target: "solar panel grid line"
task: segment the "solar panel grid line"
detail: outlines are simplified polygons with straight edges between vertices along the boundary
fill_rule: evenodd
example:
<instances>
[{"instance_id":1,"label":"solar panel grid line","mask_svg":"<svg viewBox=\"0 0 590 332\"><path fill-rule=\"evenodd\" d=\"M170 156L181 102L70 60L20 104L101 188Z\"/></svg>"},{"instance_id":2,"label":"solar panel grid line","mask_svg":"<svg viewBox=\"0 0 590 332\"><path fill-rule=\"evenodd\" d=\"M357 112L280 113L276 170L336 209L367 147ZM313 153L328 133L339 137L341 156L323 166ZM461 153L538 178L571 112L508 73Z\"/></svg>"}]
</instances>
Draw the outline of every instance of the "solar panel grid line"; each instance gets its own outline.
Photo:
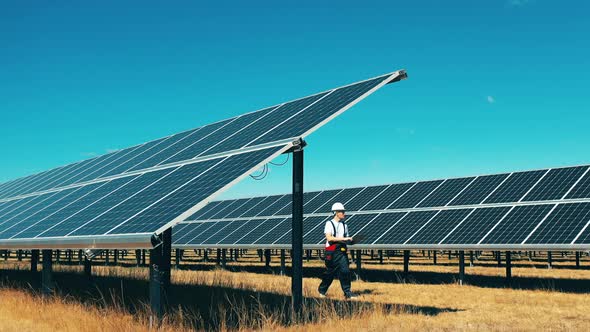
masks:
<instances>
[{"instance_id":1,"label":"solar panel grid line","mask_svg":"<svg viewBox=\"0 0 590 332\"><path fill-rule=\"evenodd\" d=\"M473 209L470 213L457 224L451 231L438 242L438 245L441 245L447 238L453 234L455 230L459 228L476 210L477 209Z\"/></svg>"},{"instance_id":2,"label":"solar panel grid line","mask_svg":"<svg viewBox=\"0 0 590 332\"><path fill-rule=\"evenodd\" d=\"M286 223L291 219L287 217L287 218L278 219L276 220L281 220L275 224L274 227L270 228L269 230L252 242L253 243L255 244L256 243L265 237L280 226L284 225L282 224L285 223Z\"/></svg>"},{"instance_id":3,"label":"solar panel grid line","mask_svg":"<svg viewBox=\"0 0 590 332\"><path fill-rule=\"evenodd\" d=\"M250 234L254 232L260 227L262 227L262 226L267 219L263 219L257 220L249 219L253 222L258 223L258 225L254 227L251 227L251 229L243 234L241 235L243 236L239 237L232 243L230 244L235 244L239 242L241 240L246 237Z\"/></svg>"},{"instance_id":4,"label":"solar panel grid line","mask_svg":"<svg viewBox=\"0 0 590 332\"><path fill-rule=\"evenodd\" d=\"M408 216L411 213L407 213L395 222L388 228L375 240L370 244L374 244L377 242L386 234L393 228Z\"/></svg>"},{"instance_id":5,"label":"solar panel grid line","mask_svg":"<svg viewBox=\"0 0 590 332\"><path fill-rule=\"evenodd\" d=\"M391 187L394 184L389 184L385 188L384 187L382 191L378 193L371 199L360 208L359 211L362 211L365 207L369 205L376 199Z\"/></svg>"},{"instance_id":6,"label":"solar panel grid line","mask_svg":"<svg viewBox=\"0 0 590 332\"><path fill-rule=\"evenodd\" d=\"M228 234L223 238L219 240L216 244L233 244L238 239L242 236L244 229L251 226L252 220L246 220L242 222L235 221L235 223L239 223L237 226L237 228ZM228 241L228 239L231 240L233 236L233 241Z\"/></svg>"},{"instance_id":7,"label":"solar panel grid line","mask_svg":"<svg viewBox=\"0 0 590 332\"><path fill-rule=\"evenodd\" d=\"M272 204L282 197L277 195L278 196L267 196L261 199L261 200L251 207L243 212L239 217L247 216L249 213L260 206L268 206Z\"/></svg>"},{"instance_id":8,"label":"solar panel grid line","mask_svg":"<svg viewBox=\"0 0 590 332\"><path fill-rule=\"evenodd\" d=\"M215 197L221 194L248 176L253 172L269 162L278 156L286 152L294 146L294 142L291 142L281 147L274 147L271 153L244 173L237 177L214 192L205 199L169 222L156 230L156 234L159 234L177 223L181 222L204 206ZM263 150L257 150L257 152L269 151L272 148L267 148ZM232 156L226 158L232 158Z\"/></svg>"},{"instance_id":9,"label":"solar panel grid line","mask_svg":"<svg viewBox=\"0 0 590 332\"><path fill-rule=\"evenodd\" d=\"M230 211L224 215L223 214L223 218L228 218L226 217L230 216L241 209L243 209L241 208L253 199L251 198L247 198L249 199L244 199L244 201L238 206L234 208ZM239 212L241 216L241 214L244 212ZM239 218L239 215L235 217L238 218Z\"/></svg>"},{"instance_id":10,"label":"solar panel grid line","mask_svg":"<svg viewBox=\"0 0 590 332\"><path fill-rule=\"evenodd\" d=\"M414 186L388 207L388 209L393 208L411 208L416 207L419 202L429 195L441 185L445 180L436 180L432 181L427 181L417 182L415 186Z\"/></svg>"},{"instance_id":11,"label":"solar panel grid line","mask_svg":"<svg viewBox=\"0 0 590 332\"><path fill-rule=\"evenodd\" d=\"M589 174L590 168L589 166L584 173L572 186L563 196L562 199L564 199L569 196L572 192L585 177Z\"/></svg>"},{"instance_id":12,"label":"solar panel grid line","mask_svg":"<svg viewBox=\"0 0 590 332\"><path fill-rule=\"evenodd\" d=\"M160 177L127 197L123 200L115 204L106 210L84 223L83 223L78 227L74 229L70 232L65 235L69 236L73 234L77 231L83 228L89 224L102 217L108 213L114 210L148 189L157 184L180 169L180 168L173 169L169 172ZM137 179L141 178L141 175L136 178Z\"/></svg>"},{"instance_id":13,"label":"solar panel grid line","mask_svg":"<svg viewBox=\"0 0 590 332\"><path fill-rule=\"evenodd\" d=\"M493 190L479 203L480 205L487 201L498 189L502 187L514 173L515 172L510 172L512 173L509 173L507 177L506 177L496 186L494 190Z\"/></svg>"},{"instance_id":14,"label":"solar panel grid line","mask_svg":"<svg viewBox=\"0 0 590 332\"><path fill-rule=\"evenodd\" d=\"M432 217L410 236L403 244L406 244L417 234L433 220L436 216L440 214L442 210L438 210Z\"/></svg>"},{"instance_id":15,"label":"solar panel grid line","mask_svg":"<svg viewBox=\"0 0 590 332\"><path fill-rule=\"evenodd\" d=\"M267 211L271 211L280 206L278 211L282 210L283 209L291 203L290 195L289 194L285 194L278 199L272 204L267 207L254 216L255 217L263 217L270 214L268 213L264 213Z\"/></svg>"},{"instance_id":16,"label":"solar panel grid line","mask_svg":"<svg viewBox=\"0 0 590 332\"><path fill-rule=\"evenodd\" d=\"M534 193L532 192L525 197L525 200L534 201L551 198L564 199L566 196L583 177L587 172L590 167L586 166L578 166L576 167L562 168L553 170L554 176L546 183ZM563 192L561 196L557 196L561 190Z\"/></svg>"},{"instance_id":17,"label":"solar panel grid line","mask_svg":"<svg viewBox=\"0 0 590 332\"><path fill-rule=\"evenodd\" d=\"M590 224L590 220L588 220L581 230L578 233L574 238L571 244L575 244L583 233L587 230Z\"/></svg>"},{"instance_id":18,"label":"solar panel grid line","mask_svg":"<svg viewBox=\"0 0 590 332\"><path fill-rule=\"evenodd\" d=\"M548 217L552 215L552 214L558 206L556 203L553 207L541 221L535 227L526 237L522 242L521 245L525 244L528 240L545 221Z\"/></svg>"},{"instance_id":19,"label":"solar panel grid line","mask_svg":"<svg viewBox=\"0 0 590 332\"><path fill-rule=\"evenodd\" d=\"M204 214L213 210L219 205L220 205L222 201L213 201L208 204L204 207L188 218L187 219L186 221L199 220L201 219L201 216L206 215Z\"/></svg>"},{"instance_id":20,"label":"solar panel grid line","mask_svg":"<svg viewBox=\"0 0 590 332\"><path fill-rule=\"evenodd\" d=\"M445 203L445 207L447 206L463 193L469 188L470 188L471 184L473 184L479 176L474 176L471 181L460 191L448 201L446 205Z\"/></svg>"},{"instance_id":21,"label":"solar panel grid line","mask_svg":"<svg viewBox=\"0 0 590 332\"><path fill-rule=\"evenodd\" d=\"M507 244L514 244L521 243L524 239L533 229L549 212L553 207L553 205L530 205L526 206L515 206L502 221L498 223L498 227L488 234L481 240L479 244L494 244L498 245Z\"/></svg>"},{"instance_id":22,"label":"solar panel grid line","mask_svg":"<svg viewBox=\"0 0 590 332\"><path fill-rule=\"evenodd\" d=\"M54 174L59 172L63 172L65 167L61 167L56 169L38 173L38 174L16 179L5 186L0 194L0 199L12 197L12 193L20 190L27 185L34 182L44 178L54 176L49 173L54 171Z\"/></svg>"},{"instance_id":23,"label":"solar panel grid line","mask_svg":"<svg viewBox=\"0 0 590 332\"><path fill-rule=\"evenodd\" d=\"M347 200L343 203L345 206L346 208L346 204L347 204L357 198L357 196L361 195L361 193L363 193L367 188L368 187L364 187L359 191L354 195L354 196Z\"/></svg>"},{"instance_id":24,"label":"solar panel grid line","mask_svg":"<svg viewBox=\"0 0 590 332\"><path fill-rule=\"evenodd\" d=\"M267 221L271 219L260 219L261 223L256 227L246 234L245 234L234 242L234 244L240 243L241 240L250 236L250 234L258 234L258 230L265 226ZM288 219L286 218L282 218L280 219L276 219L280 221L274 224L274 226L265 232L264 231L264 229L262 229L264 233L261 235L257 237L250 242L255 243L260 239L280 225L280 224L286 220Z\"/></svg>"},{"instance_id":25,"label":"solar panel grid line","mask_svg":"<svg viewBox=\"0 0 590 332\"><path fill-rule=\"evenodd\" d=\"M345 189L338 189L340 190L335 190L335 192L332 196L332 190L326 190L315 196L310 201L305 203L304 206L304 211L306 210L306 206L313 208L313 210L309 213L313 213L317 211L323 206L325 205L325 202L330 200L334 197L340 193ZM323 201L318 200L320 199L317 198L324 193L328 194L324 196L330 196L329 198ZM315 203L319 202L319 204Z\"/></svg>"},{"instance_id":26,"label":"solar panel grid line","mask_svg":"<svg viewBox=\"0 0 590 332\"><path fill-rule=\"evenodd\" d=\"M329 210L331 213L331 208L332 204L336 202L340 202L345 204L351 198L347 198L347 195L349 195L353 194L354 196L358 195L358 192L354 193L359 189L357 188L345 188L347 189L343 189L331 198L326 200L323 205L319 206L314 212L317 211L320 213L319 211L324 211L328 212ZM364 190L364 188L360 190Z\"/></svg>"},{"instance_id":27,"label":"solar panel grid line","mask_svg":"<svg viewBox=\"0 0 590 332\"><path fill-rule=\"evenodd\" d=\"M215 228L219 223L220 222L203 222L206 224L198 228L198 232L195 230L185 235L188 239L190 236L190 240L184 242L188 244L192 243L195 239L201 235L205 234L211 229Z\"/></svg>"},{"instance_id":28,"label":"solar panel grid line","mask_svg":"<svg viewBox=\"0 0 590 332\"><path fill-rule=\"evenodd\" d=\"M65 223L72 218L76 216L80 213L83 212L96 204L100 202L114 193L125 187L139 178L141 176L135 176L137 177L121 178L125 180L120 186L118 186L111 191L102 196L95 198L91 203L86 205L79 210L73 213L69 216L54 224L50 226L42 232L38 234L35 238L41 237L44 234L60 226ZM115 180L105 183L106 186L112 183L117 180Z\"/></svg>"},{"instance_id":29,"label":"solar panel grid line","mask_svg":"<svg viewBox=\"0 0 590 332\"><path fill-rule=\"evenodd\" d=\"M27 181L25 181L5 192L5 194L0 197L0 199L8 199L17 196L21 195L18 193L26 192L28 187L29 188L37 185L38 181L48 181L54 177L59 175L62 172L67 172L72 170L70 169L76 168L81 166L82 162L72 164L71 168L59 168L52 174L50 174L52 170L45 172L49 174L43 175L44 173L40 175L41 179L35 179L32 177Z\"/></svg>"},{"instance_id":30,"label":"solar panel grid line","mask_svg":"<svg viewBox=\"0 0 590 332\"><path fill-rule=\"evenodd\" d=\"M417 185L418 185L419 182L414 182L412 185L399 196L388 205L385 209L389 209L389 207L390 207L400 200L405 195Z\"/></svg>"},{"instance_id":31,"label":"solar panel grid line","mask_svg":"<svg viewBox=\"0 0 590 332\"><path fill-rule=\"evenodd\" d=\"M237 116L233 118L221 120L207 125L206 127L217 125L223 123L223 124L209 133L204 136L200 138L196 141L185 147L157 164L156 167L158 166L167 164L171 160L175 159L189 149L199 143L221 130L235 121L236 121L242 116L247 114L242 114L244 115ZM198 156L194 156L187 159L194 159ZM182 161L188 158L181 158ZM222 122L227 121L224 123Z\"/></svg>"},{"instance_id":32,"label":"solar panel grid line","mask_svg":"<svg viewBox=\"0 0 590 332\"><path fill-rule=\"evenodd\" d=\"M590 203L568 203L558 205L555 210L531 236L527 241L527 244L562 244L573 245L575 236L579 233L576 231L584 226L590 218Z\"/></svg>"},{"instance_id":33,"label":"solar panel grid line","mask_svg":"<svg viewBox=\"0 0 590 332\"><path fill-rule=\"evenodd\" d=\"M48 194L48 196L25 209L26 210L21 211L15 215L12 216L8 219L3 220L1 219L5 216L4 215L0 217L0 226L1 226L7 223L17 217L37 206L45 202L51 198L58 193L54 193L52 194Z\"/></svg>"},{"instance_id":34,"label":"solar panel grid line","mask_svg":"<svg viewBox=\"0 0 590 332\"><path fill-rule=\"evenodd\" d=\"M164 196L159 199L127 219L104 234L109 234L113 231L120 227L130 220L131 220L143 212L147 210L151 207L155 205L188 184L193 180L198 177L214 168L218 165L230 157L224 157L226 158L222 158L216 163L212 166L207 169L203 172L194 177L190 180L186 182L181 186L177 187L176 189L169 192Z\"/></svg>"},{"instance_id":35,"label":"solar panel grid line","mask_svg":"<svg viewBox=\"0 0 590 332\"><path fill-rule=\"evenodd\" d=\"M355 232L349 235L351 235L354 239L354 235L355 236L361 233L365 228L370 227L371 223L378 218L381 214L379 213L375 215L369 222L365 224L359 229Z\"/></svg>"},{"instance_id":36,"label":"solar panel grid line","mask_svg":"<svg viewBox=\"0 0 590 332\"><path fill-rule=\"evenodd\" d=\"M518 202L522 202L523 200L543 179L550 173L551 169L547 169L544 173L533 185L529 190L525 192L523 196L518 200Z\"/></svg>"},{"instance_id":37,"label":"solar panel grid line","mask_svg":"<svg viewBox=\"0 0 590 332\"><path fill-rule=\"evenodd\" d=\"M285 123L294 118L298 115L314 105L334 92L337 89L330 89L332 90L328 90L326 94L320 98L304 108L294 114L281 122L270 129L259 135L255 138L245 145L242 147L247 147L256 142L269 133L283 125Z\"/></svg>"},{"instance_id":38,"label":"solar panel grid line","mask_svg":"<svg viewBox=\"0 0 590 332\"><path fill-rule=\"evenodd\" d=\"M1 225L9 220L16 214L20 214L23 210L28 210L26 209L30 208L31 203L35 206L37 202L38 204L39 197L31 197L33 198L29 198L18 201L15 205L4 211L0 216L0 220L4 219L4 218L8 218L7 220L1 221L0 221L0 225Z\"/></svg>"},{"instance_id":39,"label":"solar panel grid line","mask_svg":"<svg viewBox=\"0 0 590 332\"><path fill-rule=\"evenodd\" d=\"M59 187L39 192L23 195L24 196L13 197L6 199L0 199L0 202L34 196L51 192L63 190L87 185L97 183L108 181L119 178L131 176L144 173L157 171L184 165L188 165L215 159L223 158L236 155L254 152L272 147L283 146L294 143L291 141L279 141L271 143L248 148L215 155L211 155L193 159L149 168L132 172L105 177L85 182L68 185L63 187Z\"/></svg>"},{"instance_id":40,"label":"solar panel grid line","mask_svg":"<svg viewBox=\"0 0 590 332\"><path fill-rule=\"evenodd\" d=\"M421 203L427 199L434 193L449 180L447 179L446 179L441 182L433 189L423 198L417 203L412 207L415 207L420 206Z\"/></svg>"},{"instance_id":41,"label":"solar panel grid line","mask_svg":"<svg viewBox=\"0 0 590 332\"><path fill-rule=\"evenodd\" d=\"M391 73L385 75L381 75L373 78L343 86L338 88L332 91L340 90L351 86L365 83L383 77L383 79L380 83L376 85L354 100L330 115L322 121L313 126L299 136L304 137L308 136L319 128L335 118L352 107L365 98L388 83L392 82L396 79L405 77L405 71L402 70ZM330 95L334 92L332 92L327 95Z\"/></svg>"},{"instance_id":42,"label":"solar panel grid line","mask_svg":"<svg viewBox=\"0 0 590 332\"><path fill-rule=\"evenodd\" d=\"M262 116L251 122L250 122L245 126L241 128L240 129L229 136L228 136L223 139L205 150L198 155L197 156L203 155L205 154L219 145L233 137L262 120L271 114L278 110L280 111L280 110L285 103L283 103L277 106L273 106L259 110L258 112L264 111L265 110L269 109L271 110L264 114Z\"/></svg>"},{"instance_id":43,"label":"solar panel grid line","mask_svg":"<svg viewBox=\"0 0 590 332\"><path fill-rule=\"evenodd\" d=\"M431 225L433 225L433 227L437 227L439 225L434 225L430 222L428 222L428 224L424 226L421 230L417 232L405 243L403 243L407 245L410 241L413 241L413 244L420 244L416 239L417 237L418 239L420 234L421 236L423 230ZM456 210L441 210L441 212L434 217L433 220L438 218L442 216L446 212L453 213L458 212L465 211L465 209L460 209ZM475 210L476 209L470 209L459 221L456 226L457 226L469 217ZM436 243L443 241L446 234L442 234L443 237L439 239ZM434 244L435 241L430 241ZM445 229L444 225L441 226ZM428 242L424 241L423 244Z\"/></svg>"},{"instance_id":44,"label":"solar panel grid line","mask_svg":"<svg viewBox=\"0 0 590 332\"><path fill-rule=\"evenodd\" d=\"M228 221L230 222L225 222L225 226L222 226L222 228L202 242L203 244L214 245L218 244L225 238L241 227L246 222L232 221Z\"/></svg>"},{"instance_id":45,"label":"solar panel grid line","mask_svg":"<svg viewBox=\"0 0 590 332\"><path fill-rule=\"evenodd\" d=\"M214 219L219 219L223 220L224 219L223 217L224 213L231 211L238 202L240 200L231 200L229 203L222 208L211 215L209 219L216 220Z\"/></svg>"},{"instance_id":46,"label":"solar panel grid line","mask_svg":"<svg viewBox=\"0 0 590 332\"><path fill-rule=\"evenodd\" d=\"M504 217L503 217L487 232L484 235L477 244L479 245L480 244L484 241L485 241L488 236L505 220L505 218L509 216L516 207L517 206L512 206L508 211Z\"/></svg>"},{"instance_id":47,"label":"solar panel grid line","mask_svg":"<svg viewBox=\"0 0 590 332\"><path fill-rule=\"evenodd\" d=\"M440 244L452 245L454 244L463 245L474 245L481 240L481 233L485 231L486 227L490 226L488 229L492 227L498 221L506 217L511 207L499 207L483 208L477 209L470 217L465 219L462 223L455 228L449 234ZM495 222L491 226L489 222ZM463 227L464 224L469 227Z\"/></svg>"}]
</instances>

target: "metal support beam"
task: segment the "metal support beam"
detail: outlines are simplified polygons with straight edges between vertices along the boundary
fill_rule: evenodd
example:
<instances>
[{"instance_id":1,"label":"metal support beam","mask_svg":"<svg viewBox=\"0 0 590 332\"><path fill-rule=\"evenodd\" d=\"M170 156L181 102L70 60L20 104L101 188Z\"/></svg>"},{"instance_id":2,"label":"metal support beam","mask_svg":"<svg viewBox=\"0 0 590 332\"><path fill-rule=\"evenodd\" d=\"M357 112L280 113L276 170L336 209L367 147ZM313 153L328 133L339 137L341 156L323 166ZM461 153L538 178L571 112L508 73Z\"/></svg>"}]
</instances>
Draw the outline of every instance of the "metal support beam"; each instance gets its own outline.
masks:
<instances>
[{"instance_id":1,"label":"metal support beam","mask_svg":"<svg viewBox=\"0 0 590 332\"><path fill-rule=\"evenodd\" d=\"M505 257L506 263L506 280L509 285L511 282L512 273L511 272L512 265L511 260L511 253L510 251L506 251L506 259Z\"/></svg>"},{"instance_id":2,"label":"metal support beam","mask_svg":"<svg viewBox=\"0 0 590 332\"><path fill-rule=\"evenodd\" d=\"M474 252L472 251L470 251L470 267L473 267L474 265Z\"/></svg>"},{"instance_id":3,"label":"metal support beam","mask_svg":"<svg viewBox=\"0 0 590 332\"><path fill-rule=\"evenodd\" d=\"M408 277L409 271L410 251L409 250L404 250L403 253L404 274L404 279L406 279Z\"/></svg>"},{"instance_id":4,"label":"metal support beam","mask_svg":"<svg viewBox=\"0 0 590 332\"><path fill-rule=\"evenodd\" d=\"M547 252L547 258L548 268L551 269L552 267L552 252L548 251L550 252Z\"/></svg>"},{"instance_id":5,"label":"metal support beam","mask_svg":"<svg viewBox=\"0 0 590 332\"><path fill-rule=\"evenodd\" d=\"M87 258L89 257L84 257L84 275L90 280L92 277L92 264L90 259Z\"/></svg>"},{"instance_id":6,"label":"metal support beam","mask_svg":"<svg viewBox=\"0 0 590 332\"><path fill-rule=\"evenodd\" d=\"M39 250L32 250L31 253L31 272L35 273L38 271L38 267L39 255L40 254Z\"/></svg>"},{"instance_id":7,"label":"metal support beam","mask_svg":"<svg viewBox=\"0 0 590 332\"><path fill-rule=\"evenodd\" d=\"M281 249L280 252L280 274L282 275L286 275L285 250L286 249Z\"/></svg>"},{"instance_id":8,"label":"metal support beam","mask_svg":"<svg viewBox=\"0 0 590 332\"><path fill-rule=\"evenodd\" d=\"M576 268L580 268L580 252L576 251L575 253L576 267Z\"/></svg>"},{"instance_id":9,"label":"metal support beam","mask_svg":"<svg viewBox=\"0 0 590 332\"><path fill-rule=\"evenodd\" d=\"M435 249L433 252L433 265L437 265L437 252Z\"/></svg>"},{"instance_id":10,"label":"metal support beam","mask_svg":"<svg viewBox=\"0 0 590 332\"><path fill-rule=\"evenodd\" d=\"M501 267L502 265L502 261L501 252L499 251L497 251L496 254L497 263L498 267Z\"/></svg>"},{"instance_id":11,"label":"metal support beam","mask_svg":"<svg viewBox=\"0 0 590 332\"><path fill-rule=\"evenodd\" d=\"M226 254L227 256L227 249L222 249L221 266L224 270L226 268L227 264L227 259Z\"/></svg>"},{"instance_id":12,"label":"metal support beam","mask_svg":"<svg viewBox=\"0 0 590 332\"><path fill-rule=\"evenodd\" d=\"M217 249L216 264L216 265L220 266L218 265L221 265L221 249Z\"/></svg>"},{"instance_id":13,"label":"metal support beam","mask_svg":"<svg viewBox=\"0 0 590 332\"><path fill-rule=\"evenodd\" d=\"M303 145L296 146L292 153L293 157L292 192L292 306L293 312L299 315L302 313L303 305L303 287L302 283L303 255L303 197L304 189L303 184L304 176L304 152Z\"/></svg>"},{"instance_id":14,"label":"metal support beam","mask_svg":"<svg viewBox=\"0 0 590 332\"><path fill-rule=\"evenodd\" d=\"M362 267L361 250L357 250L356 253L356 276L357 280L362 280Z\"/></svg>"},{"instance_id":15,"label":"metal support beam","mask_svg":"<svg viewBox=\"0 0 590 332\"><path fill-rule=\"evenodd\" d=\"M116 265L117 265L119 256L119 250L117 249L114 250L113 260L113 264Z\"/></svg>"},{"instance_id":16,"label":"metal support beam","mask_svg":"<svg viewBox=\"0 0 590 332\"><path fill-rule=\"evenodd\" d=\"M110 252L109 250L105 250L104 252L105 256L105 264L107 267L110 263Z\"/></svg>"},{"instance_id":17,"label":"metal support beam","mask_svg":"<svg viewBox=\"0 0 590 332\"><path fill-rule=\"evenodd\" d=\"M266 249L264 250L265 262L265 266L268 268L270 268L271 258L271 253L270 249Z\"/></svg>"},{"instance_id":18,"label":"metal support beam","mask_svg":"<svg viewBox=\"0 0 590 332\"><path fill-rule=\"evenodd\" d=\"M42 262L43 269L42 270L42 288L41 290L43 295L49 295L53 293L54 289L54 285L52 271L52 250L42 250L43 261Z\"/></svg>"},{"instance_id":19,"label":"metal support beam","mask_svg":"<svg viewBox=\"0 0 590 332\"><path fill-rule=\"evenodd\" d=\"M138 268L141 264L141 251L140 249L136 249L135 252L136 264Z\"/></svg>"},{"instance_id":20,"label":"metal support beam","mask_svg":"<svg viewBox=\"0 0 590 332\"><path fill-rule=\"evenodd\" d=\"M465 258L464 251L462 250L460 251L459 252L459 284L462 285L463 285L465 278Z\"/></svg>"},{"instance_id":21,"label":"metal support beam","mask_svg":"<svg viewBox=\"0 0 590 332\"><path fill-rule=\"evenodd\" d=\"M167 294L170 284L171 256L172 229L170 228L159 235L161 241L160 245L150 250L150 305L152 312L152 318L156 318L158 322L161 321L165 311L165 305L167 302Z\"/></svg>"},{"instance_id":22,"label":"metal support beam","mask_svg":"<svg viewBox=\"0 0 590 332\"><path fill-rule=\"evenodd\" d=\"M181 249L175 249L175 267L177 270L180 266L181 257L182 253L181 254Z\"/></svg>"},{"instance_id":23,"label":"metal support beam","mask_svg":"<svg viewBox=\"0 0 590 332\"><path fill-rule=\"evenodd\" d=\"M203 252L203 261L205 262L209 262L208 253L208 249L204 249Z\"/></svg>"},{"instance_id":24,"label":"metal support beam","mask_svg":"<svg viewBox=\"0 0 590 332\"><path fill-rule=\"evenodd\" d=\"M378 250L379 262L382 266L383 262L383 250Z\"/></svg>"}]
</instances>

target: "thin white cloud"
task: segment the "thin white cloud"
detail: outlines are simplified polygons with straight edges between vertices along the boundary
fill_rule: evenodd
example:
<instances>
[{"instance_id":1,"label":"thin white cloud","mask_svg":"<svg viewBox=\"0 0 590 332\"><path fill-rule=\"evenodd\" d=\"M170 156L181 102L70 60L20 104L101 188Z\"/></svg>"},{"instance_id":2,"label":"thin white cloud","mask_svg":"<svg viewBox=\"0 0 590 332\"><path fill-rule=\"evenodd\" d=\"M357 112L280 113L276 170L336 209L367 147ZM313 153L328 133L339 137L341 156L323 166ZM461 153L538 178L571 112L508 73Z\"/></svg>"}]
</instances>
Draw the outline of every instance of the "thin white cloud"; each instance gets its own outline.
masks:
<instances>
[{"instance_id":1,"label":"thin white cloud","mask_svg":"<svg viewBox=\"0 0 590 332\"><path fill-rule=\"evenodd\" d=\"M487 102L491 104L495 103L496 100L495 99L493 96L487 96Z\"/></svg>"},{"instance_id":2,"label":"thin white cloud","mask_svg":"<svg viewBox=\"0 0 590 332\"><path fill-rule=\"evenodd\" d=\"M97 156L97 153L95 152L83 152L80 154L84 157L93 157Z\"/></svg>"},{"instance_id":3,"label":"thin white cloud","mask_svg":"<svg viewBox=\"0 0 590 332\"><path fill-rule=\"evenodd\" d=\"M507 4L510 6L515 7L520 7L524 6L533 2L532 0L508 0Z\"/></svg>"},{"instance_id":4,"label":"thin white cloud","mask_svg":"<svg viewBox=\"0 0 590 332\"><path fill-rule=\"evenodd\" d=\"M120 150L118 149L106 149L106 153L112 153L115 152Z\"/></svg>"}]
</instances>

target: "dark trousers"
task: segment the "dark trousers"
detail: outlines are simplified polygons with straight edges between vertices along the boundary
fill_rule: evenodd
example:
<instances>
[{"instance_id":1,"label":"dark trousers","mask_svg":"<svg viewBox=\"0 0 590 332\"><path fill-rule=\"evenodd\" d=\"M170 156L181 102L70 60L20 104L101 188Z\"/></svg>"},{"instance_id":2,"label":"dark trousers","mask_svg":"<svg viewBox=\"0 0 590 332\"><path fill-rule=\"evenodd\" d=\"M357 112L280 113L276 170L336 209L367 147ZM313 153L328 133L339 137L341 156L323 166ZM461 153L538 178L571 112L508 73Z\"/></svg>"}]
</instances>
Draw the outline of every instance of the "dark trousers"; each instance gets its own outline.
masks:
<instances>
[{"instance_id":1,"label":"dark trousers","mask_svg":"<svg viewBox=\"0 0 590 332\"><path fill-rule=\"evenodd\" d=\"M318 290L321 294L326 294L335 276L338 274L341 286L345 296L349 296L351 293L351 286L349 266L348 254L335 251L331 256L332 260L325 260L326 265L327 269L322 275L322 280Z\"/></svg>"}]
</instances>

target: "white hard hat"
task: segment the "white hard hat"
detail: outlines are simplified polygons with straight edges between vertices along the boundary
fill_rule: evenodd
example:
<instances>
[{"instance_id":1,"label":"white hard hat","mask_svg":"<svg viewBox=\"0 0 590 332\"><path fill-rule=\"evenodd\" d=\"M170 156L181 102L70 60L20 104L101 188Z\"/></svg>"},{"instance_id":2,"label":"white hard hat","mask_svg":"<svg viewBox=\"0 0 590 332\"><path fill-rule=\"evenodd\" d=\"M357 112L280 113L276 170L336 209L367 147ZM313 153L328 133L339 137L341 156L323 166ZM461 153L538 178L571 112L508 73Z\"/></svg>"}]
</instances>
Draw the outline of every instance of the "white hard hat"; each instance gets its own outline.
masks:
<instances>
[{"instance_id":1,"label":"white hard hat","mask_svg":"<svg viewBox=\"0 0 590 332\"><path fill-rule=\"evenodd\" d=\"M345 211L345 208L343 204L338 202L332 205L332 207L331 211Z\"/></svg>"}]
</instances>

